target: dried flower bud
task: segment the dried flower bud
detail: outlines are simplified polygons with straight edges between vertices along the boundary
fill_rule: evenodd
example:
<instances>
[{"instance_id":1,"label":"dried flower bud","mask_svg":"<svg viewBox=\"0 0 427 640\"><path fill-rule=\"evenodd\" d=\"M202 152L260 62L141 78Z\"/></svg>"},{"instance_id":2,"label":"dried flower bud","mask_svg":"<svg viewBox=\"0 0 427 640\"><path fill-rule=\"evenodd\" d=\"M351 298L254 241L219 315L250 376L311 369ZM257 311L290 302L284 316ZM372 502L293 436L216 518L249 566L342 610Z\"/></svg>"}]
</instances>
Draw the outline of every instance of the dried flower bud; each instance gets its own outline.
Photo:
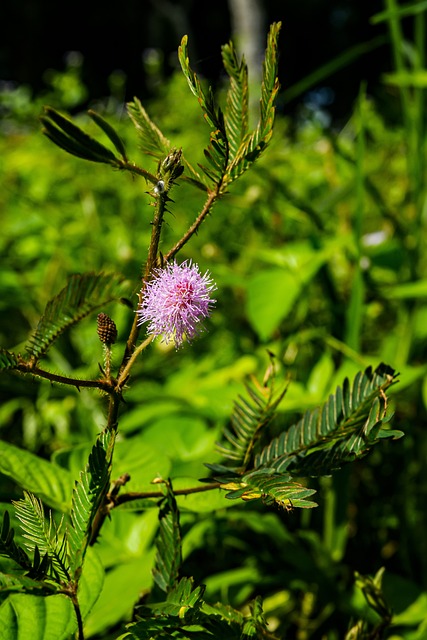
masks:
<instances>
[{"instance_id":1,"label":"dried flower bud","mask_svg":"<svg viewBox=\"0 0 427 640\"><path fill-rule=\"evenodd\" d=\"M100 341L104 344L110 345L115 343L117 336L117 328L115 323L108 315L104 313L100 313L97 317L97 331Z\"/></svg>"}]
</instances>

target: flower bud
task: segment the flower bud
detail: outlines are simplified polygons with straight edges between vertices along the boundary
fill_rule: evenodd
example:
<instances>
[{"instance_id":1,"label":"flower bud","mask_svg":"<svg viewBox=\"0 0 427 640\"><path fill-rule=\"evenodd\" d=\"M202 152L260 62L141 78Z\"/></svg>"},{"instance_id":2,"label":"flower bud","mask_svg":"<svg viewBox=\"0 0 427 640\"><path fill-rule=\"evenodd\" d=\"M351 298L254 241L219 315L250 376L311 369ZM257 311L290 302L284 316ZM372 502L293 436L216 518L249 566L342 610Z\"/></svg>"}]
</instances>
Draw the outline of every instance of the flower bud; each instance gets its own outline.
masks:
<instances>
[{"instance_id":1,"label":"flower bud","mask_svg":"<svg viewBox=\"0 0 427 640\"><path fill-rule=\"evenodd\" d=\"M104 313L100 313L97 317L97 332L100 340L103 344L110 345L115 343L117 336L117 328L115 323L108 315Z\"/></svg>"}]
</instances>

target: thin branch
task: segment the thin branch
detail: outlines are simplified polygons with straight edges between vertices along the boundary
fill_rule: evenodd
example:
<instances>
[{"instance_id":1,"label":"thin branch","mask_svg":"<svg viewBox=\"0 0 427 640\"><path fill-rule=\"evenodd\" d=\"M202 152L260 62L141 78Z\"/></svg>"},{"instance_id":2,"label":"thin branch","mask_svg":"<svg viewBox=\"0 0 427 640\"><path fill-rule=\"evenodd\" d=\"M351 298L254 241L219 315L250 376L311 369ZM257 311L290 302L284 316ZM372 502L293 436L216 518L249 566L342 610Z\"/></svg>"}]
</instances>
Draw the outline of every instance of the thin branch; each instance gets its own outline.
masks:
<instances>
[{"instance_id":1,"label":"thin branch","mask_svg":"<svg viewBox=\"0 0 427 640\"><path fill-rule=\"evenodd\" d=\"M78 379L49 372L29 363L22 362L17 368L17 370L23 373L27 373L35 376L50 380L50 381L76 387L78 390L82 387L97 388L110 394L114 392L114 386L110 381L104 380L92 380Z\"/></svg>"},{"instance_id":2,"label":"thin branch","mask_svg":"<svg viewBox=\"0 0 427 640\"><path fill-rule=\"evenodd\" d=\"M165 254L164 259L166 262L175 256L190 239L198 230L202 223L210 212L215 202L220 196L220 186L218 185L217 189L208 193L208 197L200 213L194 222L178 242Z\"/></svg>"},{"instance_id":3,"label":"thin branch","mask_svg":"<svg viewBox=\"0 0 427 640\"><path fill-rule=\"evenodd\" d=\"M160 491L152 491L150 492L130 492L121 494L117 496L111 496L111 500L110 505L108 505L109 510L128 502L130 502L141 499L156 498L164 498L164 493ZM174 490L174 495L187 495L205 492L220 488L221 484L217 482L196 487Z\"/></svg>"},{"instance_id":4,"label":"thin branch","mask_svg":"<svg viewBox=\"0 0 427 640\"><path fill-rule=\"evenodd\" d=\"M159 179L157 177L144 169L138 166L133 163L122 161L120 169L125 170L134 173L145 178L149 182L155 185Z\"/></svg>"},{"instance_id":5,"label":"thin branch","mask_svg":"<svg viewBox=\"0 0 427 640\"><path fill-rule=\"evenodd\" d=\"M167 202L169 199L166 193L158 193L156 200L156 210L153 222L152 233L145 270L145 274L143 280L143 285L157 264L157 258L161 232ZM138 318L136 313L126 346L119 372L119 378L122 382L128 374L130 368L128 364L131 358L133 363L134 359L133 354L139 334ZM138 295L140 304L142 297L141 290ZM126 376L122 375L126 370Z\"/></svg>"},{"instance_id":6,"label":"thin branch","mask_svg":"<svg viewBox=\"0 0 427 640\"><path fill-rule=\"evenodd\" d=\"M150 335L135 349L132 354L127 361L125 365L121 371L116 384L116 391L120 392L129 377L131 369L136 359L140 354L153 340L155 336L154 335Z\"/></svg>"}]
</instances>

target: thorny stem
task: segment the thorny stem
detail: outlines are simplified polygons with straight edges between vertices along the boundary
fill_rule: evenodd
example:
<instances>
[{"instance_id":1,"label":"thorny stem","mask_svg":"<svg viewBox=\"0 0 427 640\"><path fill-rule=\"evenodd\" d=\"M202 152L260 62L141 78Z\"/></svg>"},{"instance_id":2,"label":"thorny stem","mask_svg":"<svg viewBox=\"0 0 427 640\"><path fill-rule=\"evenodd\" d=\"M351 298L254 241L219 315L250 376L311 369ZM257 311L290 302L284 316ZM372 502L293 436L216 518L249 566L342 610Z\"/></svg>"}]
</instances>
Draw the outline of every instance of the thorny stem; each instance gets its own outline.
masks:
<instances>
[{"instance_id":1,"label":"thorny stem","mask_svg":"<svg viewBox=\"0 0 427 640\"><path fill-rule=\"evenodd\" d=\"M79 379L57 374L41 369L37 366L26 363L22 363L16 368L23 373L28 373L51 381L76 387L78 390L82 387L98 388L107 392L108 393L113 393L113 387L110 381L103 380L93 380Z\"/></svg>"},{"instance_id":2,"label":"thorny stem","mask_svg":"<svg viewBox=\"0 0 427 640\"><path fill-rule=\"evenodd\" d=\"M200 213L194 222L187 231L175 245L168 252L164 257L166 262L175 256L189 240L198 230L204 220L210 212L214 204L220 195L219 185L215 191L210 191L206 201Z\"/></svg>"},{"instance_id":3,"label":"thorny stem","mask_svg":"<svg viewBox=\"0 0 427 640\"><path fill-rule=\"evenodd\" d=\"M142 168L130 162L124 162L125 161L121 162L121 169L126 170L132 173L134 173L145 178L145 179L155 185L158 179L155 175L154 175Z\"/></svg>"},{"instance_id":4,"label":"thorny stem","mask_svg":"<svg viewBox=\"0 0 427 640\"><path fill-rule=\"evenodd\" d=\"M167 193L158 193L157 198L156 211L154 217L151 238L146 265L145 270L144 281L148 278L151 272L157 263L157 258L162 226L168 198ZM123 380L123 374L124 370L129 371L128 363L133 354L139 333L138 318L136 314L133 323L126 346L122 362L119 371L119 378ZM139 302L141 302L142 294L143 293L139 292Z\"/></svg>"}]
</instances>

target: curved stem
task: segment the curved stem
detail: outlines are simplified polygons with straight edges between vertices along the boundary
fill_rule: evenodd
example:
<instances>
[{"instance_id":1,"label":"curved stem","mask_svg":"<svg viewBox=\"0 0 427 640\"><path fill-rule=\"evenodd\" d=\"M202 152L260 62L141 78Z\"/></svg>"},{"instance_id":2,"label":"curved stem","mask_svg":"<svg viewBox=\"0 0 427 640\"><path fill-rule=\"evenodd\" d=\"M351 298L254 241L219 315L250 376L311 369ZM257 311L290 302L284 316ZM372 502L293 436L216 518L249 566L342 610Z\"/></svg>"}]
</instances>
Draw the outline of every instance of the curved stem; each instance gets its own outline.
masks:
<instances>
[{"instance_id":1,"label":"curved stem","mask_svg":"<svg viewBox=\"0 0 427 640\"><path fill-rule=\"evenodd\" d=\"M72 595L74 596L70 596L74 609L77 621L77 625L78 627L76 635L76 640L84 640L84 636L83 621L79 603L76 595Z\"/></svg>"},{"instance_id":2,"label":"curved stem","mask_svg":"<svg viewBox=\"0 0 427 640\"><path fill-rule=\"evenodd\" d=\"M154 337L153 335L149 335L137 348L135 348L132 354L127 361L125 365L121 371L116 384L116 391L120 391L123 387L129 377L130 371L136 359L149 344L153 341Z\"/></svg>"},{"instance_id":3,"label":"curved stem","mask_svg":"<svg viewBox=\"0 0 427 640\"><path fill-rule=\"evenodd\" d=\"M216 190L208 193L207 199L200 213L194 222L187 231L175 245L168 252L164 257L165 261L168 261L176 255L189 240L198 230L200 226L210 212L215 202L220 196L219 185Z\"/></svg>"}]
</instances>

